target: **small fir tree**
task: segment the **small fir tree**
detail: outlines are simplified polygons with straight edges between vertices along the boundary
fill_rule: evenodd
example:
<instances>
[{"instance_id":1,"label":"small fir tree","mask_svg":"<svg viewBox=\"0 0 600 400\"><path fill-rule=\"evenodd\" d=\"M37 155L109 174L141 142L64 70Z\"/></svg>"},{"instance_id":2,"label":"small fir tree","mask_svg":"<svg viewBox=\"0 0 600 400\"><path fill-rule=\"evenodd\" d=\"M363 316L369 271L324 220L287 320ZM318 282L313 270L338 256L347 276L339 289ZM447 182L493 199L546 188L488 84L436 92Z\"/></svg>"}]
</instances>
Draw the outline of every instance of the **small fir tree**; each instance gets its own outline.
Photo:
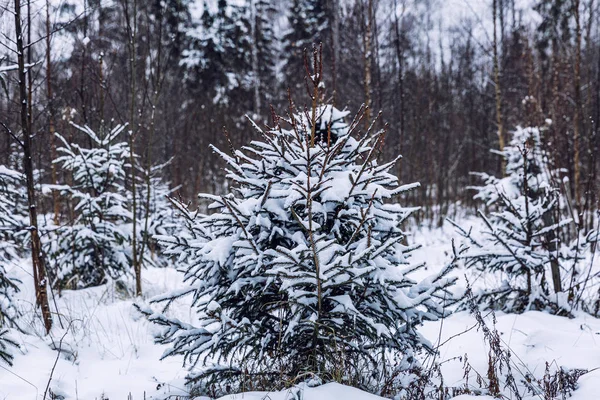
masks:
<instances>
[{"instance_id":1,"label":"small fir tree","mask_svg":"<svg viewBox=\"0 0 600 400\"><path fill-rule=\"evenodd\" d=\"M26 231L25 229L28 224L26 216L23 211L26 207L26 195L24 189L24 175L6 166L0 165L0 265L3 265L19 257L22 248L19 244L25 239L21 237Z\"/></svg>"},{"instance_id":2,"label":"small fir tree","mask_svg":"<svg viewBox=\"0 0 600 400\"><path fill-rule=\"evenodd\" d=\"M10 348L18 345L8 337L8 328L16 325L17 312L12 299L14 295L18 290L17 281L8 275L6 267L8 263L13 262L20 256L21 248L18 243L23 242L18 233L24 232L27 225L22 211L24 207L23 179L23 175L7 167L0 165L0 360L10 365L13 358Z\"/></svg>"},{"instance_id":3,"label":"small fir tree","mask_svg":"<svg viewBox=\"0 0 600 400\"><path fill-rule=\"evenodd\" d=\"M61 136L56 134L64 146L56 150L62 155L53 162L61 165L64 170L72 173L73 183L63 194L69 195L73 200L75 217L71 224L60 227L52 233L47 245L47 252L54 268L51 274L55 287L81 288L103 284L109 277L114 279L129 273L131 266L131 223L132 215L125 185L130 149L126 141L119 141L119 137L126 126L120 125L102 135L98 135L88 127L75 126L85 137L87 142L91 143L90 149L67 141Z\"/></svg>"},{"instance_id":4,"label":"small fir tree","mask_svg":"<svg viewBox=\"0 0 600 400\"><path fill-rule=\"evenodd\" d=\"M529 309L544 310L559 313L569 309L563 287L564 279L561 275L561 262L558 250L560 246L560 228L572 221L568 219L561 219L559 207L560 194L553 184L553 176L547 156L542 147L542 129L535 127L522 128L518 126L511 141L499 154L505 159L505 173L502 179L483 173L477 174L485 184L474 188L477 192L475 198L483 201L492 210L488 215L478 212L485 225L480 239L475 239L470 232L458 227L458 232L468 240L471 247L460 256L468 268L472 268L481 279L491 278L501 283L491 286L488 281L485 288L475 291L476 300L486 308L514 312L522 312Z\"/></svg>"},{"instance_id":5,"label":"small fir tree","mask_svg":"<svg viewBox=\"0 0 600 400\"><path fill-rule=\"evenodd\" d=\"M4 266L0 263L0 360L10 365L12 364L13 354L12 356L11 347L17 347L17 344L9 336L8 328L16 326L17 311L13 303L13 296L18 290L17 281L9 277Z\"/></svg>"},{"instance_id":6,"label":"small fir tree","mask_svg":"<svg viewBox=\"0 0 600 400\"><path fill-rule=\"evenodd\" d=\"M158 239L176 259L189 285L186 289L152 299L152 303L169 303L190 294L197 318L191 325L146 307L138 307L150 320L163 327L156 340L172 345L163 356L181 354L192 370L189 379L209 384L216 392L241 390L246 379L264 388L275 388L309 374L316 375L324 381L336 380L372 389L382 378L383 371L394 375L418 365L415 354L422 350L431 350L430 345L416 330L424 320L435 320L444 314L443 298L450 298L445 289L454 281L446 277L450 267L420 283L410 279L409 274L423 265L410 265L408 253L416 247L403 244L405 237L401 225L414 209L403 207L391 200L419 184L399 186L397 178L390 173L397 160L380 165L375 161L383 144L384 131L357 133L363 113L347 124L347 114L332 107L316 105L305 113L291 113L290 119L276 118L276 126L268 131L253 125L262 138L230 156L213 148L228 164L228 175L234 189L226 197L201 193L200 198L210 200L210 214L189 211L181 202L173 201L185 218L186 232L177 235L163 236Z\"/></svg>"}]
</instances>

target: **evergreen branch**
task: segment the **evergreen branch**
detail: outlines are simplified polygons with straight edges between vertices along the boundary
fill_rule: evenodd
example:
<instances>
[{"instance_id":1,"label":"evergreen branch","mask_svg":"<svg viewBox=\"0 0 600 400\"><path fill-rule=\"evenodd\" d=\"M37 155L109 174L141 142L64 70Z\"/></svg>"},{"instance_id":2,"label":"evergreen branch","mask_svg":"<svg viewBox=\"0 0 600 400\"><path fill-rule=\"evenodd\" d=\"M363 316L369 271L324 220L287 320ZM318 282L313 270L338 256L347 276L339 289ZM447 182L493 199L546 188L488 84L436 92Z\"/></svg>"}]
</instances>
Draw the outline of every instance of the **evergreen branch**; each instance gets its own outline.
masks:
<instances>
[{"instance_id":1,"label":"evergreen branch","mask_svg":"<svg viewBox=\"0 0 600 400\"><path fill-rule=\"evenodd\" d=\"M254 242L252 238L248 233L245 227L240 220L237 215L233 210L229 203L227 201L224 196L220 196L225 206L227 207L231 214L235 219L239 226L242 230L245 236L245 239L249 242L253 249L256 255L260 255L260 253Z\"/></svg>"},{"instance_id":2,"label":"evergreen branch","mask_svg":"<svg viewBox=\"0 0 600 400\"><path fill-rule=\"evenodd\" d=\"M483 214L479 209L478 214L484 221L490 230L490 232L503 246L512 256L514 260L518 262L524 269L525 271L529 271L531 269L527 265L514 251L496 232L493 227L491 223Z\"/></svg>"},{"instance_id":3,"label":"evergreen branch","mask_svg":"<svg viewBox=\"0 0 600 400\"><path fill-rule=\"evenodd\" d=\"M361 211L362 217L355 231L352 235L348 241L345 246L347 248L352 243L362 227L366 221L369 213L373 204L374 199L377 192L377 188L373 193L369 202L366 212Z\"/></svg>"}]
</instances>

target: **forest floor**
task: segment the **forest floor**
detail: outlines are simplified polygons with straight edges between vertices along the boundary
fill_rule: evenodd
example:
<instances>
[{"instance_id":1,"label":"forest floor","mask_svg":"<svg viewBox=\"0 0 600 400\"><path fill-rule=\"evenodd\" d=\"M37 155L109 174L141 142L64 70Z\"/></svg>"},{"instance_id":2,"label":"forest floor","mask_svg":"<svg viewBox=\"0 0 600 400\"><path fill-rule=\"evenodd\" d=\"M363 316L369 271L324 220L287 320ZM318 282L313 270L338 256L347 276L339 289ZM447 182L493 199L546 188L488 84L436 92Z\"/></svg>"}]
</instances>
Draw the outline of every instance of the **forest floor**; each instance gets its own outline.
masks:
<instances>
[{"instance_id":1,"label":"forest floor","mask_svg":"<svg viewBox=\"0 0 600 400\"><path fill-rule=\"evenodd\" d=\"M91 400L95 399L130 400L175 398L188 395L183 381L187 372L180 357L170 357L161 361L160 357L166 347L154 344L152 334L156 328L138 315L133 306L134 300L121 285L111 284L86 290L64 291L59 297L56 293L51 307L59 312L51 336L44 336L39 318L33 311L34 298L29 265L24 261L7 268L23 281L18 298L19 308L26 313L21 322L28 334L12 331L10 335L20 343L21 349L16 355L12 369L0 364L0 399L50 399L52 394L67 399ZM552 371L559 367L592 370L580 378L578 388L573 394L573 400L594 400L599 398L600 386L600 355L600 320L581 313L572 319L532 311L518 315L497 313L495 326L500 336L502 347L510 349L514 376L518 381L528 374L542 380L548 362ZM420 332L435 345L442 343L436 362L440 362L445 386L464 386L465 354L471 367L469 386L477 389L476 373L486 376L489 347L473 316L466 312L458 312L442 321L425 323ZM450 257L453 229L448 225L443 228L415 230L411 241L423 244L413 255L415 261L427 261L429 270L418 272L419 278L443 266ZM298 387L304 400L342 399L347 400L371 400L379 397L335 383L314 388ZM144 270L145 298L183 286L181 275L172 268ZM288 390L280 393L249 393L231 396L226 399L260 399L283 400L291 398L295 391ZM170 308L170 314L188 322L191 317L189 304L180 299ZM460 278L455 290L459 293L465 288L464 271L454 270L454 274ZM489 327L493 327L492 316L484 314ZM544 398L529 394L523 398ZM464 395L455 398L463 400L472 397ZM467 225L475 220L466 219Z\"/></svg>"}]
</instances>

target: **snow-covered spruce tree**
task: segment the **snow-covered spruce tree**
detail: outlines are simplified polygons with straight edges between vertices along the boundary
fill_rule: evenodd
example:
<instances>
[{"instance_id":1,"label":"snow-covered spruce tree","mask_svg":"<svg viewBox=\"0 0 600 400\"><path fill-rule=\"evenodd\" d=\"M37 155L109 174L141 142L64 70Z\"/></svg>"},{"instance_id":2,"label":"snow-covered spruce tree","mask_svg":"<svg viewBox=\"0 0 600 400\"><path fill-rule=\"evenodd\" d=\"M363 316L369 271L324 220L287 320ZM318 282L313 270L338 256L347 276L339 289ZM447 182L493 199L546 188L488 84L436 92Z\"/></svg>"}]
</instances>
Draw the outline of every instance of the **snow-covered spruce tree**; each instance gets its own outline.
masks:
<instances>
[{"instance_id":1,"label":"snow-covered spruce tree","mask_svg":"<svg viewBox=\"0 0 600 400\"><path fill-rule=\"evenodd\" d=\"M467 267L475 269L478 279L486 280L485 288L473 289L476 300L486 308L502 310L508 312L522 312L529 309L546 310L556 313L563 313L568 308L567 298L563 290L559 252L559 230L571 220L561 218L558 211L560 194L553 184L552 174L547 157L542 146L542 129L536 127L518 128L514 132L511 142L499 154L505 159L505 173L502 179L483 173L478 174L485 184L474 188L477 192L475 198L483 201L492 210L487 216L479 212L485 226L478 239L474 238L471 232L458 227L458 232L470 241L470 249L460 255ZM482 286L473 281L475 287Z\"/></svg>"},{"instance_id":2,"label":"snow-covered spruce tree","mask_svg":"<svg viewBox=\"0 0 600 400\"><path fill-rule=\"evenodd\" d=\"M18 236L25 234L28 223L24 210L26 210L26 196L24 188L24 175L6 166L0 165L0 266L17 258L22 249L19 244L25 239Z\"/></svg>"},{"instance_id":3,"label":"snow-covered spruce tree","mask_svg":"<svg viewBox=\"0 0 600 400\"><path fill-rule=\"evenodd\" d=\"M169 303L191 294L197 320L189 324L147 307L137 306L153 322L163 327L156 340L172 346L163 356L181 354L190 367L190 379L216 391L235 391L250 387L274 388L314 375L325 381L336 380L374 390L385 369L390 375L419 365L414 355L422 350L431 350L429 343L415 329L425 320L435 320L444 314L444 298L451 298L445 289L454 282L446 277L449 267L421 283L410 279L409 273L423 266L409 264L408 254L414 247L402 243L405 236L401 225L414 209L401 207L392 199L419 184L398 186L397 178L389 173L397 160L379 166L376 160L384 138L384 131L358 134L362 113L349 124L344 121L347 114L327 105L277 120L275 127L267 131L253 125L262 138L230 156L214 149L228 164L228 177L232 182L233 192L225 196L201 194L199 198L209 200L211 213L207 215L189 211L185 205L175 202L185 218L186 233L174 236L164 236L159 239L176 258L189 287L152 299L152 303Z\"/></svg>"},{"instance_id":4,"label":"snow-covered spruce tree","mask_svg":"<svg viewBox=\"0 0 600 400\"><path fill-rule=\"evenodd\" d=\"M17 345L8 336L8 327L14 326L17 313L12 300L14 293L18 290L17 281L7 275L6 264L18 258L20 251L19 240L17 236L19 232L25 231L26 223L22 214L24 193L19 189L23 187L23 175L0 164L0 360L10 364L13 357L9 348Z\"/></svg>"},{"instance_id":5,"label":"snow-covered spruce tree","mask_svg":"<svg viewBox=\"0 0 600 400\"><path fill-rule=\"evenodd\" d=\"M11 347L18 347L17 343L10 338L8 328L15 325L16 312L13 304L12 303L12 296L18 289L15 282L6 275L4 267L0 264L0 361L11 365L13 357L11 350Z\"/></svg>"},{"instance_id":6,"label":"snow-covered spruce tree","mask_svg":"<svg viewBox=\"0 0 600 400\"><path fill-rule=\"evenodd\" d=\"M75 126L85 137L85 142L91 143L90 149L68 141L56 134L63 146L58 149L60 155L54 162L61 165L64 170L72 173L73 184L62 194L70 196L74 204L74 220L52 232L46 246L51 268L50 272L52 284L60 288L82 288L102 284L108 277L117 278L131 271L131 212L125 187L126 169L130 167L128 162L130 149L126 141L118 140L125 126L119 125L103 134L98 135L88 127Z\"/></svg>"},{"instance_id":7,"label":"snow-covered spruce tree","mask_svg":"<svg viewBox=\"0 0 600 400\"><path fill-rule=\"evenodd\" d=\"M0 361L11 364L13 357L10 348L18 345L8 337L8 328L16 325L15 319L17 315L17 312L14 306L12 298L14 294L18 291L17 282L9 277L4 266L0 262Z\"/></svg>"}]
</instances>

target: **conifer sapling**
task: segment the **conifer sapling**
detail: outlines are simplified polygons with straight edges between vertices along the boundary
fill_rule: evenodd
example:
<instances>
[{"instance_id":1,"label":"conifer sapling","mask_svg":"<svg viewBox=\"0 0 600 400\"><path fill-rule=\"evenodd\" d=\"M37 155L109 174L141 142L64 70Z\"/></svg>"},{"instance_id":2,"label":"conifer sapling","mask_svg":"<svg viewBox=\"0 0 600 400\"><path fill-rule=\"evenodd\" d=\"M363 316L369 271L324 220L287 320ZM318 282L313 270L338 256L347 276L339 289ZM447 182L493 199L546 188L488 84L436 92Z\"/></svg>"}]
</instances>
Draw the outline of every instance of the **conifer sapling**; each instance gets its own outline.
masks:
<instances>
[{"instance_id":1,"label":"conifer sapling","mask_svg":"<svg viewBox=\"0 0 600 400\"><path fill-rule=\"evenodd\" d=\"M8 336L8 328L16 326L16 318L18 314L14 304L13 296L18 290L18 281L9 276L6 267L20 256L21 248L18 244L24 239L18 235L26 232L26 216L22 214L24 194L21 189L24 176L20 173L0 164L0 360L10 365L13 358L10 348L18 345Z\"/></svg>"},{"instance_id":2,"label":"conifer sapling","mask_svg":"<svg viewBox=\"0 0 600 400\"><path fill-rule=\"evenodd\" d=\"M240 391L247 379L264 388L275 388L304 377L317 376L323 381L340 381L370 388L381 380L383 371L394 373L417 367L416 353L432 348L416 329L424 320L434 320L444 315L444 299L451 298L445 289L454 282L446 276L450 267L418 283L409 274L423 265L411 265L409 255L416 246L403 244L405 234L401 226L414 210L397 204L398 196L419 184L400 185L391 172L397 159L380 165L377 161L385 131L374 131L375 121L366 133L359 132L363 112L348 122L348 112L314 102L315 108L300 113L291 106L288 118L275 117L275 127L264 129L252 124L260 138L230 155L213 148L227 163L227 175L234 189L226 195L200 194L200 198L210 201L210 213L191 212L182 202L173 201L183 216L186 228L182 234L158 237L167 253L173 255L188 285L185 289L154 298L151 303L165 303L165 310L155 311L149 307L137 306L150 320L163 327L156 339L171 346L163 356L181 354L190 368L189 379L213 385L221 391ZM186 323L169 316L166 309L170 303L184 296L191 296L195 321Z\"/></svg>"},{"instance_id":3,"label":"conifer sapling","mask_svg":"<svg viewBox=\"0 0 600 400\"><path fill-rule=\"evenodd\" d=\"M489 215L479 212L484 224L480 239L475 239L470 232L458 227L459 233L469 240L470 249L460 255L467 267L474 269L480 279L491 279L496 283L474 292L477 300L486 308L497 309L509 312L522 312L529 309L544 310L559 313L569 309L566 296L564 292L558 253L561 228L572 221L560 218L559 206L560 193L553 184L553 172L549 167L549 161L542 145L542 129L535 127L522 128L518 127L513 134L512 139L500 154L505 160L505 175L502 179L483 173L477 174L485 184L474 188L477 192L475 198L483 201L492 210Z\"/></svg>"},{"instance_id":4,"label":"conifer sapling","mask_svg":"<svg viewBox=\"0 0 600 400\"><path fill-rule=\"evenodd\" d=\"M45 247L52 265L56 267L50 270L54 285L63 288L80 288L102 284L110 277L117 278L131 272L131 225L132 213L125 189L126 169L131 167L128 162L130 149L126 141L118 140L126 125L120 125L99 135L90 128L74 125L92 146L88 148L69 142L57 133L58 138L64 145L58 149L60 156L54 162L60 164L64 170L71 172L73 177L73 185L64 190L63 194L71 196L74 202L74 220L53 232Z\"/></svg>"}]
</instances>

